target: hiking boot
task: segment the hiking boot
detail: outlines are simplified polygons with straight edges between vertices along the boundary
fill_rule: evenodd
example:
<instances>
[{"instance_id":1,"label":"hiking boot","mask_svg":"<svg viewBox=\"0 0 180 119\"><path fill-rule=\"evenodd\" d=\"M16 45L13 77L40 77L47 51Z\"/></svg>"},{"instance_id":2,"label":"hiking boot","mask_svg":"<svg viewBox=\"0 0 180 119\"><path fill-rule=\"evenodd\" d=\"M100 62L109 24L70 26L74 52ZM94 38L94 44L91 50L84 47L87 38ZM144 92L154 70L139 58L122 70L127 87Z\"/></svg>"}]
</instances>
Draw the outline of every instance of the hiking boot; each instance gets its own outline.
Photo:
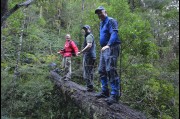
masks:
<instances>
[{"instance_id":1,"label":"hiking boot","mask_svg":"<svg viewBox=\"0 0 180 119\"><path fill-rule=\"evenodd\" d=\"M114 103L118 103L119 97L114 95L112 95L106 99L104 100L106 101L108 105L110 105Z\"/></svg>"},{"instance_id":2,"label":"hiking boot","mask_svg":"<svg viewBox=\"0 0 180 119\"><path fill-rule=\"evenodd\" d=\"M54 72L59 73L61 71L57 68L53 70Z\"/></svg>"},{"instance_id":3,"label":"hiking boot","mask_svg":"<svg viewBox=\"0 0 180 119\"><path fill-rule=\"evenodd\" d=\"M64 81L68 81L72 78L66 76L64 79Z\"/></svg>"},{"instance_id":4,"label":"hiking boot","mask_svg":"<svg viewBox=\"0 0 180 119\"><path fill-rule=\"evenodd\" d=\"M64 75L61 79L65 81L67 81L71 79L70 77L65 76Z\"/></svg>"},{"instance_id":5,"label":"hiking boot","mask_svg":"<svg viewBox=\"0 0 180 119\"><path fill-rule=\"evenodd\" d=\"M95 90L92 88L88 88L87 86L86 90L89 92L93 92Z\"/></svg>"},{"instance_id":6,"label":"hiking boot","mask_svg":"<svg viewBox=\"0 0 180 119\"><path fill-rule=\"evenodd\" d=\"M86 87L86 90L89 92L93 92L94 91L93 87Z\"/></svg>"},{"instance_id":7,"label":"hiking boot","mask_svg":"<svg viewBox=\"0 0 180 119\"><path fill-rule=\"evenodd\" d=\"M94 85L88 85L86 88L87 91L90 92L94 91L93 86Z\"/></svg>"},{"instance_id":8,"label":"hiking boot","mask_svg":"<svg viewBox=\"0 0 180 119\"><path fill-rule=\"evenodd\" d=\"M60 78L64 80L66 77L67 76L64 76Z\"/></svg>"},{"instance_id":9,"label":"hiking boot","mask_svg":"<svg viewBox=\"0 0 180 119\"><path fill-rule=\"evenodd\" d=\"M64 80L64 81L68 81L69 79L65 77Z\"/></svg>"},{"instance_id":10,"label":"hiking boot","mask_svg":"<svg viewBox=\"0 0 180 119\"><path fill-rule=\"evenodd\" d=\"M100 92L95 95L95 97L100 98L105 98L109 97L109 91L107 92Z\"/></svg>"}]
</instances>

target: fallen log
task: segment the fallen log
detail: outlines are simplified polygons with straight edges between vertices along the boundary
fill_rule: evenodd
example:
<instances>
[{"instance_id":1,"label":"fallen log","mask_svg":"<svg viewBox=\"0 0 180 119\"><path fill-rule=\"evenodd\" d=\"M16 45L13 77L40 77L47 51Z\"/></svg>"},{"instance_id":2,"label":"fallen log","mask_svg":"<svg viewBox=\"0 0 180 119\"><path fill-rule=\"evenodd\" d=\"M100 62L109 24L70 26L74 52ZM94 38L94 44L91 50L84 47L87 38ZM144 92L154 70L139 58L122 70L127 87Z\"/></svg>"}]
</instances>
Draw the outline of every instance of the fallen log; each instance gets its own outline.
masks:
<instances>
[{"instance_id":1,"label":"fallen log","mask_svg":"<svg viewBox=\"0 0 180 119\"><path fill-rule=\"evenodd\" d=\"M32 0L28 0L22 3L18 4L17 4L11 9L7 12L6 11L8 10L3 10L3 16L1 16L1 27L3 23L10 15L11 15L21 7L23 6L27 7L34 1ZM5 2L4 3L5 0L3 2L6 6L4 9L7 9L7 1ZM2 8L1 9L2 11Z\"/></svg>"},{"instance_id":2,"label":"fallen log","mask_svg":"<svg viewBox=\"0 0 180 119\"><path fill-rule=\"evenodd\" d=\"M98 99L94 96L95 94L95 92L87 92L85 88L85 87L82 86L72 81L65 81L61 79L62 77L58 74L55 72L52 71L50 72L52 81L58 86L65 96L70 98L76 105L88 114L90 119L146 119L146 117L141 113L132 109L125 105L120 103L121 102L117 103L110 105L109 105L103 100L105 99Z\"/></svg>"}]
</instances>

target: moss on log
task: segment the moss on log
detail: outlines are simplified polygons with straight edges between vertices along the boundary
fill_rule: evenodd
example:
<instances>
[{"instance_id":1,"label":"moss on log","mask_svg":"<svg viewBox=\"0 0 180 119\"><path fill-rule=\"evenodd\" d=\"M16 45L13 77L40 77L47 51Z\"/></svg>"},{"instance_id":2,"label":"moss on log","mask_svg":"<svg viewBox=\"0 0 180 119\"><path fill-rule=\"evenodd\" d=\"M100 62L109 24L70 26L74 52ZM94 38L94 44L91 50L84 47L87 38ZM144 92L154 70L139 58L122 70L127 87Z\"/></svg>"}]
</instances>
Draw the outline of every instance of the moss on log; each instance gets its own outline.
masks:
<instances>
[{"instance_id":1,"label":"moss on log","mask_svg":"<svg viewBox=\"0 0 180 119\"><path fill-rule=\"evenodd\" d=\"M88 114L90 119L146 119L146 117L142 113L132 109L129 107L123 104L119 103L113 104L109 106L104 100L105 99L98 99L94 96L95 94L95 92L87 92L85 88L85 87L82 86L72 81L67 81L61 80L61 76L55 72L51 71L50 73L52 78L52 81L58 86L65 96L69 98L80 108Z\"/></svg>"}]
</instances>

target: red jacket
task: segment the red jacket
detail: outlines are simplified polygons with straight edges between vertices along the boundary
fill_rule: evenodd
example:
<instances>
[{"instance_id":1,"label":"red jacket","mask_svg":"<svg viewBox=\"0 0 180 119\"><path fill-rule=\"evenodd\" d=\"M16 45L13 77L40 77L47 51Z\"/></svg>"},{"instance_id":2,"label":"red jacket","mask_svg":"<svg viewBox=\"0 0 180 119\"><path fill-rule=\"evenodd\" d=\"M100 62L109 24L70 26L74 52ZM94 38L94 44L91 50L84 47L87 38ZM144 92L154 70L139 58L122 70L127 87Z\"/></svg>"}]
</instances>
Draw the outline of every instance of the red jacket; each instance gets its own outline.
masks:
<instances>
[{"instance_id":1,"label":"red jacket","mask_svg":"<svg viewBox=\"0 0 180 119\"><path fill-rule=\"evenodd\" d=\"M76 55L78 52L78 48L74 42L75 41L70 40L66 40L64 47L64 50L60 50L59 52L62 56L63 54L63 57L71 57L72 56L72 52L74 49Z\"/></svg>"}]
</instances>

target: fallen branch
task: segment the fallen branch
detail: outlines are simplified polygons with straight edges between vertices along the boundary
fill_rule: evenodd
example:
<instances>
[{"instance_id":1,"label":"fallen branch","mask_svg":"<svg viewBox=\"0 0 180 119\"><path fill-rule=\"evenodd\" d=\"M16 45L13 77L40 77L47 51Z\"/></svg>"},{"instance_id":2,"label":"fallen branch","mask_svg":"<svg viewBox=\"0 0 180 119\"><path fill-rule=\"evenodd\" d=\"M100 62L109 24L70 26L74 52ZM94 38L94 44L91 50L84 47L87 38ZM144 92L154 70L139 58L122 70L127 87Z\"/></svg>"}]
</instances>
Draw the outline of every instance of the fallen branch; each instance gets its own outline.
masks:
<instances>
[{"instance_id":1,"label":"fallen branch","mask_svg":"<svg viewBox=\"0 0 180 119\"><path fill-rule=\"evenodd\" d=\"M60 89L63 92L64 96L69 98L80 108L88 114L90 119L146 119L146 117L141 113L129 108L129 107L124 105L120 103L113 104L109 106L109 104L108 106L104 100L105 99L98 99L94 96L95 94L95 92L87 92L85 88L85 87L82 86L72 81L67 81L61 80L61 76L59 75L55 72L51 71L50 73L52 78L52 80Z\"/></svg>"},{"instance_id":2,"label":"fallen branch","mask_svg":"<svg viewBox=\"0 0 180 119\"><path fill-rule=\"evenodd\" d=\"M32 0L28 0L22 3L18 4L17 4L11 9L7 12L1 17L1 27L3 23L11 14L12 14L16 11L21 7L23 6L27 7L34 1Z\"/></svg>"}]
</instances>

